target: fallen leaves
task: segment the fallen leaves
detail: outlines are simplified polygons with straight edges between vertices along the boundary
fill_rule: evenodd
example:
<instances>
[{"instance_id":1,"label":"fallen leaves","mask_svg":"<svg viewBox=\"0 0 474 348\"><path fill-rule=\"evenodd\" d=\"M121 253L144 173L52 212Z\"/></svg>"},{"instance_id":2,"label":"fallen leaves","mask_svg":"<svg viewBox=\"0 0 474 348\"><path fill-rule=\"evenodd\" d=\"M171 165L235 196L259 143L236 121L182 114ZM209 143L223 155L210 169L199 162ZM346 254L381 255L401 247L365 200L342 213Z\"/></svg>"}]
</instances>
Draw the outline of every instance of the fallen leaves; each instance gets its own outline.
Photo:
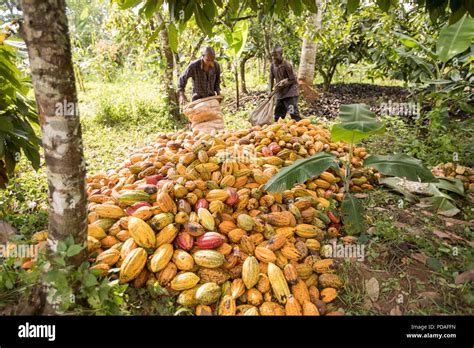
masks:
<instances>
[{"instance_id":1,"label":"fallen leaves","mask_svg":"<svg viewBox=\"0 0 474 348\"><path fill-rule=\"evenodd\" d=\"M379 284L376 278L373 277L366 281L365 282L366 291L370 299L374 302L378 300L380 290L379 285Z\"/></svg>"},{"instance_id":2,"label":"fallen leaves","mask_svg":"<svg viewBox=\"0 0 474 348\"><path fill-rule=\"evenodd\" d=\"M434 230L433 229L433 234L443 239L449 239L455 241L462 241L468 243L469 243L466 239L459 236L453 233L448 231Z\"/></svg>"},{"instance_id":3,"label":"fallen leaves","mask_svg":"<svg viewBox=\"0 0 474 348\"><path fill-rule=\"evenodd\" d=\"M474 281L474 269L470 269L470 270L464 272L455 277L455 284L462 284L468 282Z\"/></svg>"},{"instance_id":4,"label":"fallen leaves","mask_svg":"<svg viewBox=\"0 0 474 348\"><path fill-rule=\"evenodd\" d=\"M413 259L425 265L428 258L428 257L425 253L421 252L422 253L415 253L411 255L412 259Z\"/></svg>"},{"instance_id":5,"label":"fallen leaves","mask_svg":"<svg viewBox=\"0 0 474 348\"><path fill-rule=\"evenodd\" d=\"M397 305L391 309L389 314L392 316L401 316L402 314L401 310L399 305Z\"/></svg>"}]
</instances>

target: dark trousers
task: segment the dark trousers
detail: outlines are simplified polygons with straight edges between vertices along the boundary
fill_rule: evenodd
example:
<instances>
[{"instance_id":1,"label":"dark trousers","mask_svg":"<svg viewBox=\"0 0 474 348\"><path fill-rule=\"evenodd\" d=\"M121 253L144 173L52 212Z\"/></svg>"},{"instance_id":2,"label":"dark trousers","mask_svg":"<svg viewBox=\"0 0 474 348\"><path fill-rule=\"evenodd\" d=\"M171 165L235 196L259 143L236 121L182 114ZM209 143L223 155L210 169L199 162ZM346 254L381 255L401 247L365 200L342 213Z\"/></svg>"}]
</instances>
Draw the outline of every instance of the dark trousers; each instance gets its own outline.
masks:
<instances>
[{"instance_id":1,"label":"dark trousers","mask_svg":"<svg viewBox=\"0 0 474 348\"><path fill-rule=\"evenodd\" d=\"M275 107L274 116L276 122L280 118L284 118L288 112L292 118L298 121L302 119L299 117L298 102L298 95L293 97L289 97L281 99L277 99Z\"/></svg>"}]
</instances>

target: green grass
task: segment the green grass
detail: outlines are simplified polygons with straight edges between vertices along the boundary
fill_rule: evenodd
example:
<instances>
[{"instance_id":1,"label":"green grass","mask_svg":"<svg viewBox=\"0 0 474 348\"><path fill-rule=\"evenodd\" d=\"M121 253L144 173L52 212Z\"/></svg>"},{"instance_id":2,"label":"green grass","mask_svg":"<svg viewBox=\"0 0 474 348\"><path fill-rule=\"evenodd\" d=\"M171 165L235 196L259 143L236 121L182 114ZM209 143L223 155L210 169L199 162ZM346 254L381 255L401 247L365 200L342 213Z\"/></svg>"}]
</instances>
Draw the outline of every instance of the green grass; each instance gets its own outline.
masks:
<instances>
[{"instance_id":1,"label":"green grass","mask_svg":"<svg viewBox=\"0 0 474 348\"><path fill-rule=\"evenodd\" d=\"M364 262L350 262L346 261L341 264L340 274L345 281L340 300L349 315L388 315L391 309L397 305L394 299L402 294L404 302L399 305L403 314L418 315L465 315L474 313L473 283L457 285L453 283L456 275L474 267L474 252L469 244L443 240L432 232L436 230L448 231L468 240L472 240L472 231L463 225L445 226L443 220L437 215L424 215L421 208L408 204L403 211L396 206L401 196L380 188L370 193L368 198L363 200L366 209L365 214L367 224L366 243L366 257ZM366 294L364 282L374 276L379 281L380 295L376 304L371 303ZM422 254L439 261L443 266L439 269L433 269L430 262L422 263L416 260L415 254ZM437 299L424 298L426 293L436 293Z\"/></svg>"}]
</instances>

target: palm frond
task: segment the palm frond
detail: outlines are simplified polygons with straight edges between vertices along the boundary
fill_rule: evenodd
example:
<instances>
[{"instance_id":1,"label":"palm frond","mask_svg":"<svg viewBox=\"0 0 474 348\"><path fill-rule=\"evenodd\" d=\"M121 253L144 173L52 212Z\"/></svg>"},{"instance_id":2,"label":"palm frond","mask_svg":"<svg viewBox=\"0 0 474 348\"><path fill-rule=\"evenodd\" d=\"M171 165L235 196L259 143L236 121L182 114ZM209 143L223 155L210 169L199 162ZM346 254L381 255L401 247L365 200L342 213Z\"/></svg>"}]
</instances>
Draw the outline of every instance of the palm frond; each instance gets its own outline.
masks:
<instances>
[{"instance_id":1,"label":"palm frond","mask_svg":"<svg viewBox=\"0 0 474 348\"><path fill-rule=\"evenodd\" d=\"M274 176L269 180L265 186L265 189L270 192L279 192L290 189L297 183L303 183L308 179L314 176L318 176L323 172L330 167L337 169L340 169L334 155L324 152L320 152L313 156L303 159L295 161L292 165L282 169Z\"/></svg>"}]
</instances>

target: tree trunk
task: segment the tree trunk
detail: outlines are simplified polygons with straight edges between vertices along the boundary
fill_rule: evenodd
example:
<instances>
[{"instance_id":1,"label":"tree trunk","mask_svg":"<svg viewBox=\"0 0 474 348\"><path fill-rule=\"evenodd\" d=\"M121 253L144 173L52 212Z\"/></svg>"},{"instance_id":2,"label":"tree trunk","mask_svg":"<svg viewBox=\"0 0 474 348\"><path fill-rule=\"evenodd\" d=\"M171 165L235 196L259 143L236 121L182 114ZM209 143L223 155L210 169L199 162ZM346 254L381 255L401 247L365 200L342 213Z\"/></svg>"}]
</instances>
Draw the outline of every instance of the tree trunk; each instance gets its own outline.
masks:
<instances>
[{"instance_id":1,"label":"tree trunk","mask_svg":"<svg viewBox=\"0 0 474 348\"><path fill-rule=\"evenodd\" d=\"M165 86L165 93L167 101L169 105L170 113L175 121L179 121L180 117L178 95L175 87L174 78L174 57L173 52L169 44L167 24L164 24L160 33L162 50L164 54L166 61L166 65L163 78L163 82ZM159 12L156 13L158 27L164 23L163 18Z\"/></svg>"},{"instance_id":2,"label":"tree trunk","mask_svg":"<svg viewBox=\"0 0 474 348\"><path fill-rule=\"evenodd\" d=\"M336 62L332 62L327 72L323 76L324 81L323 84L323 89L326 93L329 89L331 84L331 82L335 73L336 72L338 63Z\"/></svg>"},{"instance_id":3,"label":"tree trunk","mask_svg":"<svg viewBox=\"0 0 474 348\"><path fill-rule=\"evenodd\" d=\"M48 248L55 252L58 242L72 235L76 243L83 245L87 235L87 205L85 185L86 168L84 160L80 121L77 106L77 97L66 13L64 0L22 0L23 17L22 34L27 46L35 95L39 112L49 191L49 207ZM86 250L70 260L77 265L86 258Z\"/></svg>"},{"instance_id":4,"label":"tree trunk","mask_svg":"<svg viewBox=\"0 0 474 348\"><path fill-rule=\"evenodd\" d=\"M300 63L298 74L298 80L303 83L309 86L313 86L315 67L316 47L317 45L315 41L315 33L321 29L322 8L321 4L321 0L315 0L318 10L317 14L312 14L308 20L308 24L303 40Z\"/></svg>"},{"instance_id":5,"label":"tree trunk","mask_svg":"<svg viewBox=\"0 0 474 348\"><path fill-rule=\"evenodd\" d=\"M240 105L240 104L239 97L240 99L239 92L239 78L237 62L234 67L235 80L236 86L236 108L239 109Z\"/></svg>"},{"instance_id":6,"label":"tree trunk","mask_svg":"<svg viewBox=\"0 0 474 348\"><path fill-rule=\"evenodd\" d=\"M247 86L246 85L245 70L245 66L247 61L255 55L251 53L245 56L241 59L239 69L240 67L240 75L241 81L240 79L241 89L241 93L244 94L248 94ZM258 72L258 68L257 66L257 70Z\"/></svg>"}]
</instances>

